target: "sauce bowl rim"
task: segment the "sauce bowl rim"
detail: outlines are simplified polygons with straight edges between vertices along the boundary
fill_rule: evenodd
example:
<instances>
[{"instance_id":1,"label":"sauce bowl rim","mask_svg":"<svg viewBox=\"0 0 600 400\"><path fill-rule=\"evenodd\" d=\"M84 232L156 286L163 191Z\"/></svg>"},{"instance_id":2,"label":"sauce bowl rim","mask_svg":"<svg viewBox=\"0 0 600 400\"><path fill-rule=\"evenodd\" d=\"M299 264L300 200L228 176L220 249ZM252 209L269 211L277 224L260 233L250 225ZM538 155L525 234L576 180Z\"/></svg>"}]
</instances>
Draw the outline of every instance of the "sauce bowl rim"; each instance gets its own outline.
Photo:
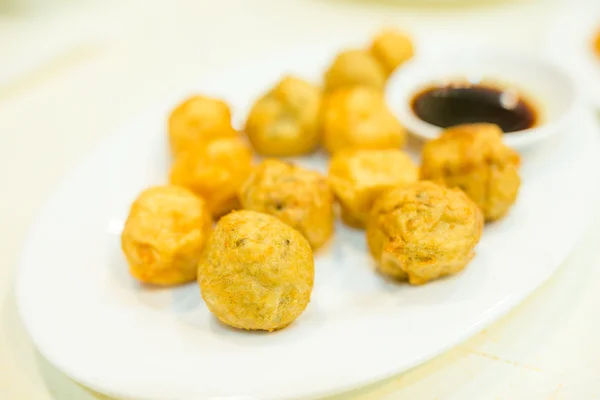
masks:
<instances>
[{"instance_id":1,"label":"sauce bowl rim","mask_svg":"<svg viewBox=\"0 0 600 400\"><path fill-rule=\"evenodd\" d=\"M393 113L410 134L424 140L436 139L444 129L424 121L417 116L411 106L412 99L425 87L434 85L438 82L451 82L466 78L466 73L460 73L460 62L456 63L456 57L462 57L454 51L447 51L429 57L417 55L411 60L399 67L389 78L384 94L388 105ZM529 128L508 133L502 136L507 145L519 149L527 148L552 136L564 130L568 125L578 102L579 94L571 77L559 66L543 58L528 54L488 49L462 49L463 57L467 60L471 60L475 63L488 63L498 60L503 63L508 63L517 68L542 68L561 81L548 81L544 84L552 87L565 98L566 104L561 114L548 115L541 109L543 117L540 122ZM447 60L449 65L447 73L434 73L426 79L420 78L424 75L423 70L428 71L437 70L439 65ZM543 103L546 99L532 91L524 88L523 93L527 99L532 98L535 105ZM501 75L485 76L487 81L498 82L515 83ZM562 84L562 91L557 87ZM515 82L516 87L522 86Z\"/></svg>"}]
</instances>

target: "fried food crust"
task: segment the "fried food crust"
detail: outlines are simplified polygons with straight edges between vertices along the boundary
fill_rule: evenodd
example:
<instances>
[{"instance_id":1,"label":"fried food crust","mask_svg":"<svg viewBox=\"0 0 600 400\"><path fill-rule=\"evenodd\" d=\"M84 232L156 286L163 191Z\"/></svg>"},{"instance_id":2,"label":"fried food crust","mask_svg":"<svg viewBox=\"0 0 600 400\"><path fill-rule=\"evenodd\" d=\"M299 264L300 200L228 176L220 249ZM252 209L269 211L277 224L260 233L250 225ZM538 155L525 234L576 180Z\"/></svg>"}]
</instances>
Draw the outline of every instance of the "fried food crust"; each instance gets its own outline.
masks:
<instances>
[{"instance_id":1,"label":"fried food crust","mask_svg":"<svg viewBox=\"0 0 600 400\"><path fill-rule=\"evenodd\" d=\"M341 206L342 218L347 225L359 228L364 228L370 211L376 198L387 189L415 183L419 178L419 169L407 154L400 150L388 149L384 150L348 150L340 152L334 155L331 160L328 177L331 187Z\"/></svg>"},{"instance_id":2,"label":"fried food crust","mask_svg":"<svg viewBox=\"0 0 600 400\"><path fill-rule=\"evenodd\" d=\"M252 159L252 154L250 149L240 137L231 137L198 144L180 153L176 157L170 173L170 182L175 185L186 187L204 199L213 217L217 218L231 211L240 207L237 197L237 192L248 177L251 169Z\"/></svg>"},{"instance_id":3,"label":"fried food crust","mask_svg":"<svg viewBox=\"0 0 600 400\"><path fill-rule=\"evenodd\" d=\"M197 275L197 262L211 232L211 220L209 211L204 201L186 189L175 186L158 186L144 190L132 205L121 236L122 249L128 262L131 275L143 282L158 285L175 285L195 280Z\"/></svg>"},{"instance_id":4,"label":"fried food crust","mask_svg":"<svg viewBox=\"0 0 600 400\"><path fill-rule=\"evenodd\" d=\"M414 48L411 38L406 34L397 30L389 29L381 32L375 37L370 47L370 52L377 60L383 68L387 77L393 73L398 67L413 57L414 53Z\"/></svg>"},{"instance_id":5,"label":"fried food crust","mask_svg":"<svg viewBox=\"0 0 600 400\"><path fill-rule=\"evenodd\" d=\"M457 187L464 191L482 210L487 221L491 221L499 219L506 215L517 198L520 185L520 179L518 170L520 165L520 158L518 153L502 143L502 130L495 124L468 124L454 127L445 130L440 137L427 143L423 148L421 174L422 178L442 183L449 187Z\"/></svg>"},{"instance_id":6,"label":"fried food crust","mask_svg":"<svg viewBox=\"0 0 600 400\"><path fill-rule=\"evenodd\" d=\"M406 187L390 189L379 197L374 206L369 219L367 229L367 240L370 251L377 262L377 267L382 273L398 279L408 279L410 284L419 285L440 277L462 271L474 255L473 249L479 241L483 230L483 217L477 206L460 190L447 188L428 181L421 181Z\"/></svg>"},{"instance_id":7,"label":"fried food crust","mask_svg":"<svg viewBox=\"0 0 600 400\"><path fill-rule=\"evenodd\" d=\"M329 240L333 234L334 228L333 194L328 184L326 177L315 171L305 169L286 162L274 159L266 159L254 168L250 176L241 189L239 197L243 208L273 215L299 231L307 238L313 249L317 249Z\"/></svg>"},{"instance_id":8,"label":"fried food crust","mask_svg":"<svg viewBox=\"0 0 600 400\"><path fill-rule=\"evenodd\" d=\"M297 231L273 216L248 210L232 212L219 220L199 264L199 283L203 297L210 311L222 322L239 329L272 331L284 328L295 320L305 309L309 303L314 281L314 266L311 248L307 240Z\"/></svg>"},{"instance_id":9,"label":"fried food crust","mask_svg":"<svg viewBox=\"0 0 600 400\"><path fill-rule=\"evenodd\" d=\"M359 86L366 86L378 91L382 91L385 83L386 77L384 69L372 55L368 51L362 50L346 50L337 55L325 74L324 79L325 90L329 92L344 88Z\"/></svg>"},{"instance_id":10,"label":"fried food crust","mask_svg":"<svg viewBox=\"0 0 600 400\"><path fill-rule=\"evenodd\" d=\"M248 116L245 131L256 152L265 156L290 156L306 154L314 151L320 143L320 135L318 119L321 102L321 90L316 86L299 78L291 76L286 76L278 84L259 99L253 106Z\"/></svg>"},{"instance_id":11,"label":"fried food crust","mask_svg":"<svg viewBox=\"0 0 600 400\"><path fill-rule=\"evenodd\" d=\"M385 103L382 93L370 88L362 87L357 87L340 90L326 96L324 102L321 121L324 147L332 154L345 149L377 149L400 148L404 145L406 137L406 131L389 109Z\"/></svg>"},{"instance_id":12,"label":"fried food crust","mask_svg":"<svg viewBox=\"0 0 600 400\"><path fill-rule=\"evenodd\" d=\"M223 100L198 95L189 98L175 108L170 115L168 122L168 127L169 141L172 154L175 155L189 148L218 138L233 137L237 136L237 132L232 128L231 121L231 113L228 105Z\"/></svg>"}]
</instances>

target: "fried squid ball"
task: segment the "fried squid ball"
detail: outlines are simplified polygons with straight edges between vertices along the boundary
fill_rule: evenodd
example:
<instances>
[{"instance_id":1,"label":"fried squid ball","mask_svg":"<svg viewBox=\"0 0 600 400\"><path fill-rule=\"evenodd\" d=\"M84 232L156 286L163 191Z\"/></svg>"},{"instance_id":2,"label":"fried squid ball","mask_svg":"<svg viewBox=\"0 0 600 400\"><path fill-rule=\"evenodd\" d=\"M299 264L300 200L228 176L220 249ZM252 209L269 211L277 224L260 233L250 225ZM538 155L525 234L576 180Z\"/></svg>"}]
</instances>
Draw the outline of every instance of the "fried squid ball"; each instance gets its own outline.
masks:
<instances>
[{"instance_id":1,"label":"fried squid ball","mask_svg":"<svg viewBox=\"0 0 600 400\"><path fill-rule=\"evenodd\" d=\"M460 190L447 188L428 181L421 181L409 186L391 189L380 196L374 206L368 222L367 233L368 246L373 256L378 262L378 268L382 273L398 279L408 279L409 283L419 285L440 277L461 271L470 261L474 254L473 250L480 239L483 227L483 217L478 207Z\"/></svg>"},{"instance_id":2,"label":"fried squid ball","mask_svg":"<svg viewBox=\"0 0 600 400\"><path fill-rule=\"evenodd\" d=\"M147 189L141 193L132 206L121 236L122 249L128 262L131 275L143 282L158 285L175 285L195 280L197 275L197 264L210 233L212 223L208 209L204 201L185 188L174 186L158 186Z\"/></svg>"},{"instance_id":3,"label":"fried squid ball","mask_svg":"<svg viewBox=\"0 0 600 400\"><path fill-rule=\"evenodd\" d=\"M249 178L240 190L240 200L244 208L273 215L302 233L314 249L319 248L332 236L334 229L333 195L330 189L326 178L316 171L307 170L289 163L274 159L267 159L255 167Z\"/></svg>"},{"instance_id":4,"label":"fried squid ball","mask_svg":"<svg viewBox=\"0 0 600 400\"><path fill-rule=\"evenodd\" d=\"M222 322L239 329L272 331L283 328L293 322L305 309L309 303L314 281L314 268L312 252L309 243L299 232L272 216L252 211L243 210L230 213L219 220L199 263L199 283L202 295L210 311Z\"/></svg>"},{"instance_id":5,"label":"fried squid ball","mask_svg":"<svg viewBox=\"0 0 600 400\"><path fill-rule=\"evenodd\" d=\"M316 149L320 141L318 122L319 111L321 103L321 90L317 86L296 77L286 76L276 86L258 100L252 108L247 119L245 131L254 148L259 154L267 156L290 156L310 153Z\"/></svg>"},{"instance_id":6,"label":"fried squid ball","mask_svg":"<svg viewBox=\"0 0 600 400\"><path fill-rule=\"evenodd\" d=\"M362 86L370 87L378 91L382 91L384 87L386 76L384 69L372 55L368 51L362 50L347 50L338 55L325 73L324 81L325 91L332 91L347 87Z\"/></svg>"},{"instance_id":7,"label":"fried squid ball","mask_svg":"<svg viewBox=\"0 0 600 400\"><path fill-rule=\"evenodd\" d=\"M249 175L251 168L252 155L251 151L241 138L236 137L219 139L206 143L201 143L191 147L177 155L170 174L170 182L175 185L186 187L204 199L213 217L217 218L239 207L239 203L237 199L237 192Z\"/></svg>"},{"instance_id":8,"label":"fried squid ball","mask_svg":"<svg viewBox=\"0 0 600 400\"><path fill-rule=\"evenodd\" d=\"M401 148L405 143L406 131L389 109L385 103L382 93L373 89L364 87L357 87L337 91L325 97L322 113L322 124L323 144L328 151L333 154L341 150L350 148L367 149Z\"/></svg>"},{"instance_id":9,"label":"fried squid ball","mask_svg":"<svg viewBox=\"0 0 600 400\"><path fill-rule=\"evenodd\" d=\"M221 100L202 96L195 96L188 99L174 109L170 116L168 123L170 144L172 153L176 154L199 143L208 141L219 138L236 136L237 134L231 125L231 113L227 104Z\"/></svg>"},{"instance_id":10,"label":"fried squid ball","mask_svg":"<svg viewBox=\"0 0 600 400\"><path fill-rule=\"evenodd\" d=\"M375 37L371 45L370 50L371 54L376 58L386 73L386 77L390 75L394 70L412 57L414 53L413 45L410 37L403 33L396 30L385 30Z\"/></svg>"},{"instance_id":11,"label":"fried squid ball","mask_svg":"<svg viewBox=\"0 0 600 400\"><path fill-rule=\"evenodd\" d=\"M382 192L389 188L411 184L419 180L419 171L417 166L408 155L400 150L389 149L385 150L350 150L340 152L333 156L330 163L328 179L331 187L340 203L343 221L348 225L360 228L365 228L367 218L375 200Z\"/></svg>"},{"instance_id":12,"label":"fried squid ball","mask_svg":"<svg viewBox=\"0 0 600 400\"><path fill-rule=\"evenodd\" d=\"M427 143L423 148L421 174L422 178L444 183L447 187L457 187L463 190L482 210L487 221L496 220L505 215L516 200L520 184L520 179L518 171L520 164L519 154L502 143L502 130L494 124L468 124L454 127L445 130L440 137Z\"/></svg>"}]
</instances>

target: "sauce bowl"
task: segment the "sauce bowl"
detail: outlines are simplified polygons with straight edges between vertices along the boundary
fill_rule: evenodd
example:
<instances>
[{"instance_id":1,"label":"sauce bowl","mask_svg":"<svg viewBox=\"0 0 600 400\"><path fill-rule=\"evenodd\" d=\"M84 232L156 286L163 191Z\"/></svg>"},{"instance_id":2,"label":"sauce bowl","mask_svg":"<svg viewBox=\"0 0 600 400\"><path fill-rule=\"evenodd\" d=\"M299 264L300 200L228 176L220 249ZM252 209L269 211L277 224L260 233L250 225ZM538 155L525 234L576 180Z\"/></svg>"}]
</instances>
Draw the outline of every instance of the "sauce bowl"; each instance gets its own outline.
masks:
<instances>
[{"instance_id":1,"label":"sauce bowl","mask_svg":"<svg viewBox=\"0 0 600 400\"><path fill-rule=\"evenodd\" d=\"M443 128L428 123L420 119L412 108L412 102L415 96L427 88L465 82L472 84L482 84L513 91L532 104L537 114L537 121L535 125L526 129L505 133L504 140L506 144L519 150L523 150L564 130L570 123L578 98L574 84L564 72L549 62L531 55L497 51L481 47L466 47L459 49L439 49L416 57L399 68L389 79L385 94L388 104L393 112L410 133L424 140L429 140L438 137Z\"/></svg>"}]
</instances>

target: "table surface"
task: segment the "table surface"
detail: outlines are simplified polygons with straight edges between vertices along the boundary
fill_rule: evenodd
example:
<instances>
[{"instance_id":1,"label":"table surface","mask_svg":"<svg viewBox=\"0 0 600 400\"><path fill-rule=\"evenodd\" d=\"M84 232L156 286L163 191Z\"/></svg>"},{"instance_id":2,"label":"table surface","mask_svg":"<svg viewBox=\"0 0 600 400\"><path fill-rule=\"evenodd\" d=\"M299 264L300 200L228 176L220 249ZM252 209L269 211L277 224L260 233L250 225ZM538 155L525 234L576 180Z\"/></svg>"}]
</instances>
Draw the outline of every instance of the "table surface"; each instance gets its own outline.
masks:
<instances>
[{"instance_id":1,"label":"table surface","mask_svg":"<svg viewBox=\"0 0 600 400\"><path fill-rule=\"evenodd\" d=\"M166 95L197 81L198 77L244 59L255 58L293 46L319 41L322 36L342 38L349 34L364 34L365 39L383 25L401 26L416 33L433 30L487 37L492 43L533 52L540 48L547 24L563 4L558 0L522 0L483 2L439 7L411 1L375 0L252 0L162 0L82 1L46 0L57 4L55 9L8 11L0 0L0 184L3 189L0 209L0 399L14 400L77 399L107 399L72 382L40 356L29 341L15 306L13 280L23 239L36 211L62 176L122 123ZM547 283L507 316L456 348L409 372L338 398L434 400L495 399L590 399L600 397L600 312L600 291L596 290L595 279L600 280L600 219L594 217L589 232L558 271Z\"/></svg>"}]
</instances>

